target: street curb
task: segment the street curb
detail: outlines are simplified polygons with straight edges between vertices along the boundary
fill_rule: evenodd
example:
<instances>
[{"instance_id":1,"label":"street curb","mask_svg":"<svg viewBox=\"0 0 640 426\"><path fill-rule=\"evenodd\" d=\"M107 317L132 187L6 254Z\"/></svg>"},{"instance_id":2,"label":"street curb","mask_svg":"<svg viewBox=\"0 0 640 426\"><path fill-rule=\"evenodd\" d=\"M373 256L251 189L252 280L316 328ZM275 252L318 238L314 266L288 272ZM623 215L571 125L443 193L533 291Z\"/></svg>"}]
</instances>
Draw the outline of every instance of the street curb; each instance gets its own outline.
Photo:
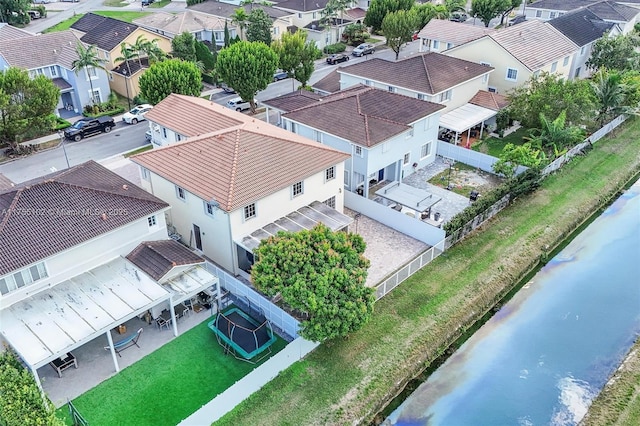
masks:
<instances>
[{"instance_id":1,"label":"street curb","mask_svg":"<svg viewBox=\"0 0 640 426\"><path fill-rule=\"evenodd\" d=\"M152 142L147 144L143 145L133 149L126 151L107 157L97 160L95 161L99 163L110 161L118 157L121 157L126 158L125 155L138 150L140 149L148 146L152 146Z\"/></svg>"}]
</instances>

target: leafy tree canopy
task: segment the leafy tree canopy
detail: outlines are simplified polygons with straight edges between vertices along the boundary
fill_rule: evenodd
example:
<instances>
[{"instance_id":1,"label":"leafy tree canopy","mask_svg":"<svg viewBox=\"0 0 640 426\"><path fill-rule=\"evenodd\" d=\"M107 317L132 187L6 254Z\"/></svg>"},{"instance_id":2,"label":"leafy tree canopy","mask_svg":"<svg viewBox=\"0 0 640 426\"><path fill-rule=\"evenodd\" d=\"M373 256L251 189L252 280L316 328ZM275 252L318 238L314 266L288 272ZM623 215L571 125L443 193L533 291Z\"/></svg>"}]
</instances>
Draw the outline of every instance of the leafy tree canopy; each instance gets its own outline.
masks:
<instances>
[{"instance_id":1,"label":"leafy tree canopy","mask_svg":"<svg viewBox=\"0 0 640 426\"><path fill-rule=\"evenodd\" d=\"M446 19L450 16L450 12L445 5L440 4L426 3L420 4L415 4L412 9L416 12L419 22L417 26L421 29L432 19Z\"/></svg>"},{"instance_id":2,"label":"leafy tree canopy","mask_svg":"<svg viewBox=\"0 0 640 426\"><path fill-rule=\"evenodd\" d=\"M364 24L372 28L372 32L379 32L382 28L382 22L387 13L402 10L409 10L415 5L415 0L372 0L370 4L364 19Z\"/></svg>"},{"instance_id":3,"label":"leafy tree canopy","mask_svg":"<svg viewBox=\"0 0 640 426\"><path fill-rule=\"evenodd\" d=\"M471 15L478 18L488 27L491 20L496 17L502 14L503 12L512 8L512 0L472 0Z\"/></svg>"},{"instance_id":4,"label":"leafy tree canopy","mask_svg":"<svg viewBox=\"0 0 640 426\"><path fill-rule=\"evenodd\" d=\"M396 60L398 59L401 45L412 40L412 35L419 23L419 19L415 11L416 10L400 10L395 12L389 12L382 21L382 31L386 38L386 43L395 53Z\"/></svg>"},{"instance_id":5,"label":"leafy tree canopy","mask_svg":"<svg viewBox=\"0 0 640 426\"><path fill-rule=\"evenodd\" d=\"M194 96L200 96L202 89L202 85L201 74L195 63L178 59L172 59L155 63L139 78L140 95L151 104L156 104L172 93Z\"/></svg>"},{"instance_id":6,"label":"leafy tree canopy","mask_svg":"<svg viewBox=\"0 0 640 426\"><path fill-rule=\"evenodd\" d=\"M465 0L445 0L443 5L448 13L451 14L452 12L456 12L458 11L463 12L465 11L467 1ZM444 18L448 18L448 16Z\"/></svg>"},{"instance_id":7,"label":"leafy tree canopy","mask_svg":"<svg viewBox=\"0 0 640 426\"><path fill-rule=\"evenodd\" d=\"M633 80L628 78L624 79L624 75L617 71L608 72L606 69L602 68L592 77L591 84L595 95L598 112L597 121L603 127L605 123L619 115L624 113L628 114L633 113L638 110L637 95L637 85L635 89L627 86L624 81L629 81L630 84L634 84ZM637 74L637 70L632 73Z\"/></svg>"},{"instance_id":8,"label":"leafy tree canopy","mask_svg":"<svg viewBox=\"0 0 640 426\"><path fill-rule=\"evenodd\" d=\"M262 42L268 46L271 44L272 23L271 19L263 9L257 8L251 11L247 18L248 23L247 30L247 40L250 42Z\"/></svg>"},{"instance_id":9,"label":"leafy tree canopy","mask_svg":"<svg viewBox=\"0 0 640 426\"><path fill-rule=\"evenodd\" d=\"M183 59L183 60L192 62L196 62L196 41L194 37L190 32L184 32L177 36L172 39L172 51L171 55L175 58Z\"/></svg>"},{"instance_id":10,"label":"leafy tree canopy","mask_svg":"<svg viewBox=\"0 0 640 426\"><path fill-rule=\"evenodd\" d=\"M518 165L539 169L547 164L547 159L545 154L541 150L534 147L529 141L521 145L516 145L509 143L505 145L499 159L492 167L497 174L502 174L509 179L514 176Z\"/></svg>"},{"instance_id":11,"label":"leafy tree canopy","mask_svg":"<svg viewBox=\"0 0 640 426\"><path fill-rule=\"evenodd\" d=\"M16 25L20 26L28 24L31 21L27 11L31 9L31 2L28 0L0 0L0 22L4 22L12 25Z\"/></svg>"},{"instance_id":12,"label":"leafy tree canopy","mask_svg":"<svg viewBox=\"0 0 640 426\"><path fill-rule=\"evenodd\" d=\"M217 70L220 77L227 85L234 89L243 100L250 102L252 112L255 112L255 104L254 97L258 91L264 90L273 79L273 75L277 68L279 60L278 55L268 46L261 42L254 42L240 41L219 52L217 62Z\"/></svg>"},{"instance_id":13,"label":"leafy tree canopy","mask_svg":"<svg viewBox=\"0 0 640 426\"><path fill-rule=\"evenodd\" d=\"M557 117L564 110L567 122L576 125L592 125L594 120L595 100L592 89L587 81L581 80L565 81L555 74L543 73L530 79L527 84L513 89L508 96L510 102L509 109L511 118L518 121L524 126L530 128L540 128L542 124L540 120L540 112L547 117Z\"/></svg>"},{"instance_id":14,"label":"leafy tree canopy","mask_svg":"<svg viewBox=\"0 0 640 426\"><path fill-rule=\"evenodd\" d=\"M280 293L284 301L292 308L308 316L301 324L301 335L309 340L320 341L345 336L363 326L371 317L375 297L372 289L365 286L369 261L364 257L365 243L360 235L343 232L334 232L324 225L317 225L314 229L295 232L281 232L276 236L263 240L254 253L257 259L252 269L252 281L256 287L270 296Z\"/></svg>"},{"instance_id":15,"label":"leafy tree canopy","mask_svg":"<svg viewBox=\"0 0 640 426\"><path fill-rule=\"evenodd\" d=\"M49 78L39 75L32 79L27 71L11 67L4 71L0 72L0 141L6 143L15 151L19 151L18 143L25 139L25 134L28 130L37 129L46 130L51 128L52 124L51 115L54 111L60 96L60 90Z\"/></svg>"},{"instance_id":16,"label":"leafy tree canopy","mask_svg":"<svg viewBox=\"0 0 640 426\"><path fill-rule=\"evenodd\" d=\"M356 46L364 42L369 36L366 26L363 24L358 23L354 23L346 26L343 32L342 36L345 42L350 45Z\"/></svg>"},{"instance_id":17,"label":"leafy tree canopy","mask_svg":"<svg viewBox=\"0 0 640 426\"><path fill-rule=\"evenodd\" d=\"M198 62L202 63L205 72L210 72L215 69L216 57L207 46L206 44L201 41L196 41L195 48L196 54L196 58Z\"/></svg>"},{"instance_id":18,"label":"leafy tree canopy","mask_svg":"<svg viewBox=\"0 0 640 426\"><path fill-rule=\"evenodd\" d=\"M566 114L563 110L554 120L550 120L542 113L540 113L540 120L541 124L540 128L533 130L530 137L526 138L531 144L532 147L546 151L548 157L555 158L564 153L569 148L582 141L585 136L584 130L576 126L566 125Z\"/></svg>"},{"instance_id":19,"label":"leafy tree canopy","mask_svg":"<svg viewBox=\"0 0 640 426\"><path fill-rule=\"evenodd\" d=\"M278 56L280 69L287 72L290 77L294 77L305 86L314 70L314 61L322 55L321 51L316 47L315 42L307 42L307 34L304 30L299 30L295 33L283 33L281 39L277 40L272 43L272 48Z\"/></svg>"},{"instance_id":20,"label":"leafy tree canopy","mask_svg":"<svg viewBox=\"0 0 640 426\"><path fill-rule=\"evenodd\" d=\"M587 62L588 67L595 70L602 68L621 71L630 70L636 70L640 69L640 53L637 48L640 48L640 36L634 32L626 35L620 35L613 37L600 37L593 45L590 57Z\"/></svg>"}]
</instances>

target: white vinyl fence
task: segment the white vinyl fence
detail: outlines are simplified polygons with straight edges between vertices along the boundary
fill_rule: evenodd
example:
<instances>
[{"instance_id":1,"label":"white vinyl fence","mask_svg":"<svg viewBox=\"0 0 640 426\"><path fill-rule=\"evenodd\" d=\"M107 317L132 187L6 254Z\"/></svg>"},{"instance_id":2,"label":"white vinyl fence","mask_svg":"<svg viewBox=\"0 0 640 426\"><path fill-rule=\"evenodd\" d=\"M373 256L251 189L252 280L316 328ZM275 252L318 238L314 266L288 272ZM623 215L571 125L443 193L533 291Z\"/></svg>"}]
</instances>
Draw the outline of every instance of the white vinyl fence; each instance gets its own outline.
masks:
<instances>
[{"instance_id":1,"label":"white vinyl fence","mask_svg":"<svg viewBox=\"0 0 640 426\"><path fill-rule=\"evenodd\" d=\"M494 172L492 167L494 163L498 161L498 158L463 147L454 145L450 143L438 140L436 154L446 159L452 159L493 174ZM520 174L528 168L523 166L519 166L516 170L516 174Z\"/></svg>"}]
</instances>

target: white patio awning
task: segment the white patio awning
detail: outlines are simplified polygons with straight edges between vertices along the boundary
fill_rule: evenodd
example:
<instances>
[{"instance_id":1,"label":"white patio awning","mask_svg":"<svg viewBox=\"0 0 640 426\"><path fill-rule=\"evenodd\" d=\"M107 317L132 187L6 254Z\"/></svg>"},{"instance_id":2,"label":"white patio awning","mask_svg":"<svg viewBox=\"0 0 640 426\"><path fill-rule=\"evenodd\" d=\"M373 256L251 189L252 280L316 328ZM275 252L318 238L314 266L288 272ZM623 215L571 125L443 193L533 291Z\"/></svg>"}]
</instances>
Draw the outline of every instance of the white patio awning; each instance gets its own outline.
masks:
<instances>
[{"instance_id":1,"label":"white patio awning","mask_svg":"<svg viewBox=\"0 0 640 426\"><path fill-rule=\"evenodd\" d=\"M191 298L196 294L214 285L218 284L218 278L210 272L206 271L204 267L197 265L183 272L179 275L163 283L163 286L167 286L174 294L172 300L176 303Z\"/></svg>"},{"instance_id":2,"label":"white patio awning","mask_svg":"<svg viewBox=\"0 0 640 426\"><path fill-rule=\"evenodd\" d=\"M68 352L105 333L127 320L145 312L153 306L170 298L170 293L125 259L120 257L105 264L56 285L50 289L43 291L0 311L0 332L5 339L31 367L38 368Z\"/></svg>"},{"instance_id":3,"label":"white patio awning","mask_svg":"<svg viewBox=\"0 0 640 426\"><path fill-rule=\"evenodd\" d=\"M391 183L376 191L375 194L419 212L423 212L429 209L435 204L441 200L441 198L422 189L407 185L397 181Z\"/></svg>"},{"instance_id":4,"label":"white patio awning","mask_svg":"<svg viewBox=\"0 0 640 426\"><path fill-rule=\"evenodd\" d=\"M454 132L461 133L489 119L497 114L497 111L468 103L441 116L439 124L440 126L454 131Z\"/></svg>"}]
</instances>

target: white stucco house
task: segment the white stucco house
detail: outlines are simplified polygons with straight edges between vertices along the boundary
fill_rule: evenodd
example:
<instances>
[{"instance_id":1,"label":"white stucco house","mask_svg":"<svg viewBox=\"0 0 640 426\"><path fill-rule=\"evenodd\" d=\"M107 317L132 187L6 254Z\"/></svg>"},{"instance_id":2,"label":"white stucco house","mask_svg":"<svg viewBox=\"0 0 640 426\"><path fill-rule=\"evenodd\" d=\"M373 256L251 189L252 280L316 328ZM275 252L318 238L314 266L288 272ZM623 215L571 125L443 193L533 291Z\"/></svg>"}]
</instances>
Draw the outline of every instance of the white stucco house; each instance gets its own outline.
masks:
<instances>
[{"instance_id":1,"label":"white stucco house","mask_svg":"<svg viewBox=\"0 0 640 426\"><path fill-rule=\"evenodd\" d=\"M343 188L341 179L348 154L202 99L173 94L154 107L152 121L173 136L176 131L191 135L181 141L134 156L132 160L140 166L142 187L172 206L167 220L181 236L182 241L232 273L248 277L253 263L253 251L263 239L282 230L294 231L311 228L318 223L323 223L334 230L345 229L352 221L343 213ZM192 134L188 126L201 129L199 135ZM207 120L198 122L205 112Z\"/></svg>"}]
</instances>

